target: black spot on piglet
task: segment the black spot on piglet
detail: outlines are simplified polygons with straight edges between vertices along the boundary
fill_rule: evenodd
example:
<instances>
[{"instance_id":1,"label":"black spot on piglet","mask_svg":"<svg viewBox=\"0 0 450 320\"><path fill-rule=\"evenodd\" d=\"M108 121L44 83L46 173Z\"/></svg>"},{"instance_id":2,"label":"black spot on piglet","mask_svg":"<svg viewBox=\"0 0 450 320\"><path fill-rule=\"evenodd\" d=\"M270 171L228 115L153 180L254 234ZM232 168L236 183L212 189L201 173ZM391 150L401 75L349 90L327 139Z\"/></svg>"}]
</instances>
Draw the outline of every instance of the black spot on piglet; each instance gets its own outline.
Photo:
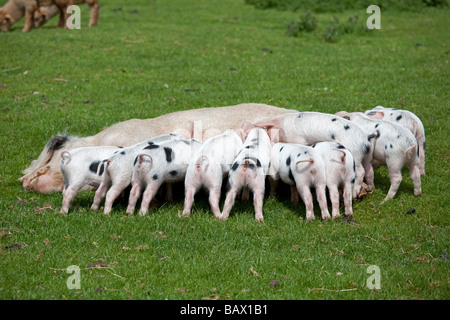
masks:
<instances>
[{"instance_id":1,"label":"black spot on piglet","mask_svg":"<svg viewBox=\"0 0 450 320\"><path fill-rule=\"evenodd\" d=\"M159 145L158 145L151 143L152 144L148 143L150 144L144 148L144 150L149 149L149 150L159 148Z\"/></svg>"},{"instance_id":2,"label":"black spot on piglet","mask_svg":"<svg viewBox=\"0 0 450 320\"><path fill-rule=\"evenodd\" d=\"M171 162L173 158L173 151L172 149L168 147L164 147L164 151L166 156L166 160L167 162Z\"/></svg>"},{"instance_id":3,"label":"black spot on piglet","mask_svg":"<svg viewBox=\"0 0 450 320\"><path fill-rule=\"evenodd\" d=\"M291 181L294 182L295 182L294 176L293 176L291 168L289 168L288 176Z\"/></svg>"},{"instance_id":4,"label":"black spot on piglet","mask_svg":"<svg viewBox=\"0 0 450 320\"><path fill-rule=\"evenodd\" d=\"M98 169L98 167L100 163L100 161L95 161L91 163L89 167L89 170L94 173L96 173Z\"/></svg>"},{"instance_id":5,"label":"black spot on piglet","mask_svg":"<svg viewBox=\"0 0 450 320\"><path fill-rule=\"evenodd\" d=\"M291 157L289 156L286 160L286 164L289 168L291 161Z\"/></svg>"},{"instance_id":6,"label":"black spot on piglet","mask_svg":"<svg viewBox=\"0 0 450 320\"><path fill-rule=\"evenodd\" d=\"M396 121L400 121L402 117L402 115L399 115L396 119Z\"/></svg>"},{"instance_id":7,"label":"black spot on piglet","mask_svg":"<svg viewBox=\"0 0 450 320\"><path fill-rule=\"evenodd\" d=\"M364 148L363 153L363 154L367 154L368 153L370 149L370 145L369 144L365 144L363 148Z\"/></svg>"}]
</instances>

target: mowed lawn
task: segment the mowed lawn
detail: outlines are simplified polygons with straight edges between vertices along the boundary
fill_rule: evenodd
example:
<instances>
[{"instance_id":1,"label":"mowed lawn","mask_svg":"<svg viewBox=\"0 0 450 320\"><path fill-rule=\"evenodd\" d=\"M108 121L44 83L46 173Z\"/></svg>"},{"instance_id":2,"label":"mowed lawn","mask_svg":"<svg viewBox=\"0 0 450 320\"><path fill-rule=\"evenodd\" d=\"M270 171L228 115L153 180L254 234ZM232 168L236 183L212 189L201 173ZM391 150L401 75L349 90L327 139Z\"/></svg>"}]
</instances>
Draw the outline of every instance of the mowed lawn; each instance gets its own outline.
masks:
<instances>
[{"instance_id":1,"label":"mowed lawn","mask_svg":"<svg viewBox=\"0 0 450 320\"><path fill-rule=\"evenodd\" d=\"M450 28L448 8L401 12L381 11L381 30L344 34L331 44L322 39L322 31L333 18L331 13L314 14L319 22L318 30L294 38L285 34L288 23L299 18L300 13L275 10L258 10L240 0L186 1L110 0L101 2L99 26L88 28L89 8L81 5L81 30L56 30L57 17L39 29L22 34L23 19L9 32L0 35L0 299L449 299L449 195ZM117 203L109 217L89 210L94 192L81 193L74 201L72 210L66 216L59 214L62 198L61 193L39 194L24 191L18 179L25 168L38 156L48 140L59 132L80 136L92 135L117 122L133 118L148 118L175 111L195 108L233 105L251 101L300 110L334 113L340 111L362 111L380 105L410 110L420 117L427 131L426 176L422 180L423 196L414 197L412 182L406 169L397 197L381 205L390 185L386 167L376 169L374 193L354 203L354 220L321 221L317 204L315 222L306 223L304 205L292 206L286 187L277 197L265 198L263 224L255 222L252 203L237 203L227 221L216 221L209 209L206 194L198 195L190 218L179 218L183 205L183 188L179 187L173 204L162 201L144 217L125 215L126 201ZM67 268L72 265L80 267L80 289L69 289ZM362 30L368 15L364 9L335 13L342 22L357 13ZM368 285L370 266L378 266L380 289L371 289Z\"/></svg>"}]
</instances>

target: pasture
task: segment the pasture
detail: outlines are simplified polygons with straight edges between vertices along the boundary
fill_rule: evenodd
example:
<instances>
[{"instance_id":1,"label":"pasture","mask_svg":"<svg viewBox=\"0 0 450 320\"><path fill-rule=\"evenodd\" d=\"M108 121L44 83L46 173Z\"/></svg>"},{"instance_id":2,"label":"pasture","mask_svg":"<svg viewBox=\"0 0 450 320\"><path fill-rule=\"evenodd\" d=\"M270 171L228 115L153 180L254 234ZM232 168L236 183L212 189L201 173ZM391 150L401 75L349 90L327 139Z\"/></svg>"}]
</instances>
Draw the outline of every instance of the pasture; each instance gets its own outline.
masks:
<instances>
[{"instance_id":1,"label":"pasture","mask_svg":"<svg viewBox=\"0 0 450 320\"><path fill-rule=\"evenodd\" d=\"M242 0L172 1L146 0L102 0L98 27L88 28L89 8L81 5L81 30L56 29L57 17L38 29L22 34L23 19L8 32L0 34L0 146L0 299L272 299L276 300L325 299L449 299L449 223L450 195L448 190L450 155L449 112L450 66L450 28L448 7L411 10L381 10L381 30L362 31L368 16L364 9L317 14L318 30L295 37L286 35L287 24L300 16L300 12L256 9ZM315 204L316 221L306 223L304 204L292 206L288 192L264 200L264 224L254 221L253 203L236 203L227 222L214 220L205 194L197 196L190 218L182 218L183 196L181 187L172 203L162 201L144 217L126 215L126 201L116 204L110 216L89 210L94 192L79 193L68 215L60 215L62 193L42 194L25 192L18 180L22 172L40 152L51 137L59 133L81 136L92 135L117 122L133 118L149 118L175 111L196 108L234 105L244 102L261 103L304 111L336 112L341 111L364 111L378 105L411 110L423 121L427 138L426 175L422 180L422 197L414 197L412 182L407 171L403 172L403 181L395 198L381 205L390 185L387 168L381 167L375 171L375 192L353 203L354 218L323 222ZM322 32L335 15L342 22L355 14L359 16L360 29L337 37L331 42L323 41ZM79 266L81 273L80 289L68 289L66 269L72 265ZM379 266L381 289L367 287L368 267Z\"/></svg>"}]
</instances>

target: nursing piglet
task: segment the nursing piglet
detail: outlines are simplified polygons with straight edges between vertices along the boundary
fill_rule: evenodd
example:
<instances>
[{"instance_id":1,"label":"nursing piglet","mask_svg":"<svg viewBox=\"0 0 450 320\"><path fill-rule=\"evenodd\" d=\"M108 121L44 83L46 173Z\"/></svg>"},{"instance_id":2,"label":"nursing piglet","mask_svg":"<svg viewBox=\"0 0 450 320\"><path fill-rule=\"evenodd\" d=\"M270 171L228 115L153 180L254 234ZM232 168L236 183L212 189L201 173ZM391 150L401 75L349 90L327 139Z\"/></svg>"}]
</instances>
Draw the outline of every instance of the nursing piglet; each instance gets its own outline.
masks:
<instances>
[{"instance_id":1,"label":"nursing piglet","mask_svg":"<svg viewBox=\"0 0 450 320\"><path fill-rule=\"evenodd\" d=\"M352 193L355 180L355 164L351 152L341 144L333 142L320 142L310 146L313 148L320 154L324 161L326 173L326 183L329 193L332 206L332 217L336 218L340 216L339 211L339 190L342 186L345 211L345 216L353 216L352 203Z\"/></svg>"},{"instance_id":2,"label":"nursing piglet","mask_svg":"<svg viewBox=\"0 0 450 320\"><path fill-rule=\"evenodd\" d=\"M365 178L369 191L374 189L373 178L373 170L371 160L372 145L371 140L374 136L368 134L357 124L341 118L335 115L316 112L300 112L296 113L289 113L281 115L266 121L257 122L255 126L264 127L268 129L272 140L276 141L292 143L298 143L306 145L311 145L317 142L327 141L340 143L350 150L355 160L356 179L353 194L353 199L359 195L364 178Z\"/></svg>"},{"instance_id":3,"label":"nursing piglet","mask_svg":"<svg viewBox=\"0 0 450 320\"><path fill-rule=\"evenodd\" d=\"M367 133L376 131L374 143L373 159L377 161L381 164L386 164L388 168L391 185L388 193L383 202L394 198L397 191L402 180L402 168L406 165L409 169L411 178L414 185L414 195L418 196L422 194L421 190L420 169L420 159L418 153L418 146L417 141L413 134L406 128L390 121L378 120L369 119L363 112L356 112L350 113L343 111L337 113L337 115L348 118L353 122L358 123Z\"/></svg>"},{"instance_id":4,"label":"nursing piglet","mask_svg":"<svg viewBox=\"0 0 450 320\"><path fill-rule=\"evenodd\" d=\"M365 113L369 118L377 120L388 120L404 126L412 132L416 139L418 143L420 163L420 172L421 176L425 176L425 147L426 143L424 126L419 118L413 113L407 110L403 110L392 108L385 108L381 106L378 106L371 110L367 110Z\"/></svg>"},{"instance_id":5,"label":"nursing piglet","mask_svg":"<svg viewBox=\"0 0 450 320\"><path fill-rule=\"evenodd\" d=\"M96 188L100 185L104 171L104 164L100 165L102 161L112 155L115 151L119 150L119 147L109 146L99 146L95 147L82 147L62 152L61 157L60 168L62 173L64 184L63 193L63 199L61 213L67 213L69 209L72 200L76 195L80 191L86 186L91 186Z\"/></svg>"},{"instance_id":6,"label":"nursing piglet","mask_svg":"<svg viewBox=\"0 0 450 320\"><path fill-rule=\"evenodd\" d=\"M187 217L189 216L196 192L203 186L209 190L209 202L215 218L220 218L221 214L219 207L219 203L223 178L229 173L232 164L236 156L242 148L245 137L241 128L235 131L231 130L227 130L222 134L210 138L205 141L202 146L195 154L192 158L186 173L185 184L185 199L183 212L183 216Z\"/></svg>"},{"instance_id":7,"label":"nursing piglet","mask_svg":"<svg viewBox=\"0 0 450 320\"><path fill-rule=\"evenodd\" d=\"M160 143L158 147L147 150L145 153L141 153L135 158L132 179L132 189L131 189L127 213L132 214L142 190L144 190L139 214L142 216L146 214L151 201L163 183L172 183L182 181L185 177L188 166L193 154L199 149L202 143L194 139L188 140L175 140Z\"/></svg>"},{"instance_id":8,"label":"nursing piglet","mask_svg":"<svg viewBox=\"0 0 450 320\"><path fill-rule=\"evenodd\" d=\"M243 147L232 164L228 180L230 187L226 197L221 217L222 220L226 220L234 204L237 193L243 188L248 188L252 191L255 211L255 219L260 222L263 222L263 202L265 190L265 179L270 164L271 146L270 138L265 130L261 128L253 128L248 133Z\"/></svg>"},{"instance_id":9,"label":"nursing piglet","mask_svg":"<svg viewBox=\"0 0 450 320\"><path fill-rule=\"evenodd\" d=\"M325 165L324 161L318 152L312 147L297 144L283 143L277 143L272 147L271 154L271 161L269 173L272 180L276 181L280 179L287 184L291 185L292 199L298 198L297 190L306 206L306 217L308 222L314 220L313 204L313 200L310 188L315 187L318 202L320 207L323 220L328 220L330 216L327 206Z\"/></svg>"},{"instance_id":10,"label":"nursing piglet","mask_svg":"<svg viewBox=\"0 0 450 320\"><path fill-rule=\"evenodd\" d=\"M104 208L104 213L109 214L112 209L112 206L116 198L130 185L132 177L134 162L139 153L159 147L158 143L175 139L180 139L179 135L169 134L164 134L141 142L128 147L122 148L109 157L105 162L106 167L104 171L103 179L95 194L94 200L90 210L97 210L106 193L106 198Z\"/></svg>"}]
</instances>

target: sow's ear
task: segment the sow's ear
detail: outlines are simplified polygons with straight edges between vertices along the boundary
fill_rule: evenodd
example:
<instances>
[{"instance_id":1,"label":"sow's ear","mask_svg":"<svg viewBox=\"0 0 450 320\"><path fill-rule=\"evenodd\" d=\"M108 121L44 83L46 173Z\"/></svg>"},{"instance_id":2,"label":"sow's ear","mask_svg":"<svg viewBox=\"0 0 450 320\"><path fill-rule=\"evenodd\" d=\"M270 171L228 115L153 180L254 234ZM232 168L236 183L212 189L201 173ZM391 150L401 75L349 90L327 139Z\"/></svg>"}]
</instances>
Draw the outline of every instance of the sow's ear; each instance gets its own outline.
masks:
<instances>
[{"instance_id":1,"label":"sow's ear","mask_svg":"<svg viewBox=\"0 0 450 320\"><path fill-rule=\"evenodd\" d=\"M277 128L272 128L267 130L269 138L272 146L275 144L280 142L279 133L279 129Z\"/></svg>"},{"instance_id":2,"label":"sow's ear","mask_svg":"<svg viewBox=\"0 0 450 320\"><path fill-rule=\"evenodd\" d=\"M254 126L257 127L268 129L272 128L276 126L275 122L271 120L262 120L264 121L260 121L256 122Z\"/></svg>"},{"instance_id":3,"label":"sow's ear","mask_svg":"<svg viewBox=\"0 0 450 320\"><path fill-rule=\"evenodd\" d=\"M380 111L371 111L365 114L367 115L367 116L372 119L381 120L384 118L384 112Z\"/></svg>"},{"instance_id":4,"label":"sow's ear","mask_svg":"<svg viewBox=\"0 0 450 320\"><path fill-rule=\"evenodd\" d=\"M235 131L238 135L242 141L243 142L245 142L246 138L246 134L244 130L241 128L236 129Z\"/></svg>"},{"instance_id":5,"label":"sow's ear","mask_svg":"<svg viewBox=\"0 0 450 320\"><path fill-rule=\"evenodd\" d=\"M63 148L68 139L68 137L66 136L54 136L47 144L48 150L46 151L50 154L53 154L54 152Z\"/></svg>"},{"instance_id":6,"label":"sow's ear","mask_svg":"<svg viewBox=\"0 0 450 320\"><path fill-rule=\"evenodd\" d=\"M240 125L239 128L243 130L246 135L254 126L252 123L247 120L243 120Z\"/></svg>"},{"instance_id":7,"label":"sow's ear","mask_svg":"<svg viewBox=\"0 0 450 320\"><path fill-rule=\"evenodd\" d=\"M255 123L255 127L259 127L264 128L266 129L270 139L272 145L273 145L279 142L279 127L275 121L271 120L263 120L265 121L260 121Z\"/></svg>"}]
</instances>

